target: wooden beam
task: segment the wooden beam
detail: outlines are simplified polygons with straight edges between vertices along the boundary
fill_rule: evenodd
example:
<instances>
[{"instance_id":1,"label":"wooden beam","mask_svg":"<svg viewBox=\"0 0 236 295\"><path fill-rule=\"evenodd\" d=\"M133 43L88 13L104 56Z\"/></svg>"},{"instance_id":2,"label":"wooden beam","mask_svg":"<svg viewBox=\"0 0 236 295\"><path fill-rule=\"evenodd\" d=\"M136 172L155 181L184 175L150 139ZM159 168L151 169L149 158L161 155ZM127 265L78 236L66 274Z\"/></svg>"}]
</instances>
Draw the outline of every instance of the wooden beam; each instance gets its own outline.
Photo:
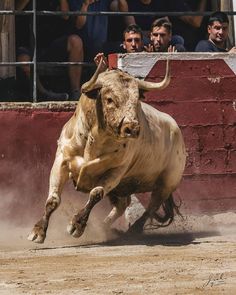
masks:
<instances>
[{"instance_id":1,"label":"wooden beam","mask_svg":"<svg viewBox=\"0 0 236 295\"><path fill-rule=\"evenodd\" d=\"M15 17L12 15L1 15L0 18L0 61L3 62L14 62L15 60ZM0 69L0 78L6 78L10 77L15 76L15 68L11 66L5 67L1 66ZM14 10L14 0L4 0L0 2L0 10Z\"/></svg>"},{"instance_id":2,"label":"wooden beam","mask_svg":"<svg viewBox=\"0 0 236 295\"><path fill-rule=\"evenodd\" d=\"M229 16L229 39L228 44L227 44L229 48L233 46L235 44L234 35L234 25L233 16ZM221 0L221 11L232 11L233 9L233 4L231 0L227 1Z\"/></svg>"}]
</instances>

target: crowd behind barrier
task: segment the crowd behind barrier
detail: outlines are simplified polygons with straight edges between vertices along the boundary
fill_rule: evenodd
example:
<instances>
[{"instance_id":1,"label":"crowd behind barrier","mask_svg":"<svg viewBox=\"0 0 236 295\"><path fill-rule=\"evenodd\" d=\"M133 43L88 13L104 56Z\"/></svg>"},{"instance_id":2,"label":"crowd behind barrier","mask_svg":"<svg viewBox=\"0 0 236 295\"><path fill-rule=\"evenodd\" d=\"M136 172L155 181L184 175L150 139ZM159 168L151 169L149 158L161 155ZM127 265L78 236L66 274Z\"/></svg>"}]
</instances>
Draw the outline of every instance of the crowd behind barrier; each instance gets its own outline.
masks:
<instances>
[{"instance_id":1,"label":"crowd behind barrier","mask_svg":"<svg viewBox=\"0 0 236 295\"><path fill-rule=\"evenodd\" d=\"M12 79L0 79L0 97L0 101L10 100L15 101L32 101L32 87L33 71L32 60L36 51L36 61L45 65L38 66L36 82L37 88L37 101L62 100L78 100L80 93L80 87L83 82L90 78L95 68L95 64L101 56L105 59L109 53L129 53L142 51L153 52L163 52L224 51L235 52L235 47L228 42L229 26L229 21L226 14L210 16L206 13L214 10L211 1L203 0L192 1L188 0L173 1L169 0L42 0L38 1L26 0L15 0L16 11L30 11L36 9L37 12L47 11L63 13L59 15L37 14L36 19L36 31L33 33L32 15L28 14L22 15L15 14L15 36L16 62L25 62L26 64L16 67L16 76ZM100 14L100 12L114 12L114 14ZM3 90L11 86L11 93ZM177 12L187 13L182 15L173 15ZM81 12L81 14L70 14L70 12ZM188 14L196 11L195 15ZM141 13L132 15L132 12ZM66 62L73 63L67 66Z\"/></svg>"}]
</instances>

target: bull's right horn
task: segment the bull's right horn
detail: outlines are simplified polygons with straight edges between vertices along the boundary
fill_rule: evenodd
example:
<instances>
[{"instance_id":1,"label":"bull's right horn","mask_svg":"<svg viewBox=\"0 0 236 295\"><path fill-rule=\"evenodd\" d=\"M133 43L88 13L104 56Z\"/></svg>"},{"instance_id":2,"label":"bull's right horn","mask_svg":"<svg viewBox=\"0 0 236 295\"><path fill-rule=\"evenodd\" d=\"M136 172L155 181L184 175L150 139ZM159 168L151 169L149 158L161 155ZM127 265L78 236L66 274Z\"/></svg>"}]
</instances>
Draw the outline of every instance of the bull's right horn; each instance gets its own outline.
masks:
<instances>
[{"instance_id":1,"label":"bull's right horn","mask_svg":"<svg viewBox=\"0 0 236 295\"><path fill-rule=\"evenodd\" d=\"M101 83L99 83L98 77L101 71L103 60L102 58L101 58L97 68L94 74L91 78L90 80L83 84L81 88L81 92L84 93L88 92L94 89L96 89L101 87Z\"/></svg>"},{"instance_id":2,"label":"bull's right horn","mask_svg":"<svg viewBox=\"0 0 236 295\"><path fill-rule=\"evenodd\" d=\"M140 89L147 91L158 89L160 90L165 88L169 85L170 81L170 74L169 59L167 59L166 66L166 71L165 78L160 82L159 83L146 81L138 79L135 79L138 81L138 85Z\"/></svg>"}]
</instances>

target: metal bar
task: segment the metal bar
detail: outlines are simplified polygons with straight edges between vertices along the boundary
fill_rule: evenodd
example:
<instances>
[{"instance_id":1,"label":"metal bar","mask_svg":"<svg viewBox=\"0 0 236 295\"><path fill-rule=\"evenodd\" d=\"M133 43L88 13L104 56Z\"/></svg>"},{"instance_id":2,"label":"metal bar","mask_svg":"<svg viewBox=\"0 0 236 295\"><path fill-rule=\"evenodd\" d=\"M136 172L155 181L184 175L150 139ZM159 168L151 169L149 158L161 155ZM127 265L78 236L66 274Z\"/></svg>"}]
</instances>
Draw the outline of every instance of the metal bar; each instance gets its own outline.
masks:
<instances>
[{"instance_id":1,"label":"metal bar","mask_svg":"<svg viewBox=\"0 0 236 295\"><path fill-rule=\"evenodd\" d=\"M32 62L0 62L0 66L14 66L27 65L31 65L34 63Z\"/></svg>"},{"instance_id":2,"label":"metal bar","mask_svg":"<svg viewBox=\"0 0 236 295\"><path fill-rule=\"evenodd\" d=\"M32 10L28 11L24 11L10 10L0 10L0 15L6 14L7 15L31 15L33 14L33 10L31 11Z\"/></svg>"},{"instance_id":3,"label":"metal bar","mask_svg":"<svg viewBox=\"0 0 236 295\"><path fill-rule=\"evenodd\" d=\"M133 16L138 15L143 15L156 16L154 15L161 16L167 16L165 15L172 16L180 16L184 15L193 16L200 16L198 15L204 16L208 16L212 14L212 11L207 11L203 12L197 11L172 12L174 11L158 12L144 12L146 13L140 12L126 12L100 11L96 11L98 12L92 11L85 12L75 11L71 11L67 12L57 11L51 12L53 11L37 11L37 15L60 15L58 16L67 15L124 15L122 16L131 15ZM236 15L236 11L224 11L226 14L231 15Z\"/></svg>"},{"instance_id":4,"label":"metal bar","mask_svg":"<svg viewBox=\"0 0 236 295\"><path fill-rule=\"evenodd\" d=\"M37 65L40 66L60 66L75 65L84 65L90 67L94 67L95 65L95 63L89 62L37 62Z\"/></svg>"},{"instance_id":5,"label":"metal bar","mask_svg":"<svg viewBox=\"0 0 236 295\"><path fill-rule=\"evenodd\" d=\"M37 102L37 54L37 43L36 26L36 0L33 0L33 29L34 43L34 47L33 64L33 102Z\"/></svg>"},{"instance_id":6,"label":"metal bar","mask_svg":"<svg viewBox=\"0 0 236 295\"><path fill-rule=\"evenodd\" d=\"M175 12L171 11L159 12L144 12L146 13L140 12L121 12L115 11L117 12L109 11L92 12L90 11L88 12L72 11L65 12L59 11L28 11L6 10L2 10L1 12L0 10L0 15L4 14L9 15L29 15L31 14L51 16L50 15L56 16L55 15L61 16L66 15L111 15L124 16L129 15L136 16L134 15L161 16L184 16L182 15L191 16L208 16L212 14L212 11L198 12L200 11L191 11ZM236 15L236 11L223 11L228 15Z\"/></svg>"},{"instance_id":7,"label":"metal bar","mask_svg":"<svg viewBox=\"0 0 236 295\"><path fill-rule=\"evenodd\" d=\"M76 65L81 65L89 67L91 67L95 66L95 64L91 62L36 62L36 65L41 66L59 66ZM33 60L32 62L0 62L0 66L13 66L30 65L34 65L34 64Z\"/></svg>"}]
</instances>

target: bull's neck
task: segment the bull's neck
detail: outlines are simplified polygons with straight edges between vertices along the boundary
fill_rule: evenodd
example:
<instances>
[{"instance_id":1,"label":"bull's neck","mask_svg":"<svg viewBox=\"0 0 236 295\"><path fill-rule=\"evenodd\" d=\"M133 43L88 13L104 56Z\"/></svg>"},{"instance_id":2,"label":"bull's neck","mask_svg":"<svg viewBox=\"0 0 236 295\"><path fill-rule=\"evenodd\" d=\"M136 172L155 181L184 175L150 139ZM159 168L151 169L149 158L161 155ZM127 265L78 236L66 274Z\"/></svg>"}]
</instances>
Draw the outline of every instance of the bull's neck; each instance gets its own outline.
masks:
<instances>
[{"instance_id":1,"label":"bull's neck","mask_svg":"<svg viewBox=\"0 0 236 295\"><path fill-rule=\"evenodd\" d=\"M82 95L76 109L76 115L77 115L82 119L85 126L84 126L87 130L88 132L93 128L97 121L96 116L96 100L90 99L84 95Z\"/></svg>"}]
</instances>

